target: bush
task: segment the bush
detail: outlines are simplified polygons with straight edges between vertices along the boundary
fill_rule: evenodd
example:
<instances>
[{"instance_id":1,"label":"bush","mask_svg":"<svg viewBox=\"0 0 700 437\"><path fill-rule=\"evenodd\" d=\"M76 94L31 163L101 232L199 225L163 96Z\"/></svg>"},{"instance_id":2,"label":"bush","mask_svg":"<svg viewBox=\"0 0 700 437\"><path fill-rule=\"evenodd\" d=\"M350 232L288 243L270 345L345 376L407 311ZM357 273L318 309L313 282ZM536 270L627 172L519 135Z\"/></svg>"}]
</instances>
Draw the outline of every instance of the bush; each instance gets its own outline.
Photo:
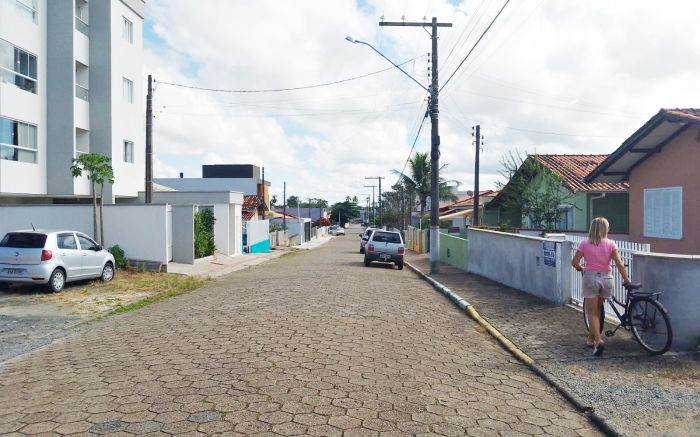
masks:
<instances>
[{"instance_id":1,"label":"bush","mask_svg":"<svg viewBox=\"0 0 700 437\"><path fill-rule=\"evenodd\" d=\"M210 209L202 209L194 214L194 242L195 258L200 258L213 255L216 249L214 241L214 227L215 219L213 211Z\"/></svg>"},{"instance_id":2,"label":"bush","mask_svg":"<svg viewBox=\"0 0 700 437\"><path fill-rule=\"evenodd\" d=\"M281 223L271 223L269 227L269 231L271 232L282 231L287 230L287 226L285 224Z\"/></svg>"},{"instance_id":3,"label":"bush","mask_svg":"<svg viewBox=\"0 0 700 437\"><path fill-rule=\"evenodd\" d=\"M330 220L324 217L320 217L315 223L315 226L321 227L326 226L330 226L331 224Z\"/></svg>"},{"instance_id":4,"label":"bush","mask_svg":"<svg viewBox=\"0 0 700 437\"><path fill-rule=\"evenodd\" d=\"M119 247L119 245L115 245L107 249L114 256L115 262L115 267L119 269L126 268L127 266L127 259L124 250Z\"/></svg>"}]
</instances>

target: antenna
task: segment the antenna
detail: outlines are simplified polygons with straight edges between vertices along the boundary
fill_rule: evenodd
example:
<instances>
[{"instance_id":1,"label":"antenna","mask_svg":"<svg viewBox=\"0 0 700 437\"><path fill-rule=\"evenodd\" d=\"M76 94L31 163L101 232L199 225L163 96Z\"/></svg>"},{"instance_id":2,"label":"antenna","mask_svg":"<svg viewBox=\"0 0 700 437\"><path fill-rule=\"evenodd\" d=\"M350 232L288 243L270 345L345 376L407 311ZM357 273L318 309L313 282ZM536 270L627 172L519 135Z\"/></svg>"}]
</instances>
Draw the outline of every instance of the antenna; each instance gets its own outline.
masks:
<instances>
[{"instance_id":1,"label":"antenna","mask_svg":"<svg viewBox=\"0 0 700 437\"><path fill-rule=\"evenodd\" d=\"M36 231L35 226L34 227L33 223L30 222L30 224L32 227L33 231Z\"/></svg>"}]
</instances>

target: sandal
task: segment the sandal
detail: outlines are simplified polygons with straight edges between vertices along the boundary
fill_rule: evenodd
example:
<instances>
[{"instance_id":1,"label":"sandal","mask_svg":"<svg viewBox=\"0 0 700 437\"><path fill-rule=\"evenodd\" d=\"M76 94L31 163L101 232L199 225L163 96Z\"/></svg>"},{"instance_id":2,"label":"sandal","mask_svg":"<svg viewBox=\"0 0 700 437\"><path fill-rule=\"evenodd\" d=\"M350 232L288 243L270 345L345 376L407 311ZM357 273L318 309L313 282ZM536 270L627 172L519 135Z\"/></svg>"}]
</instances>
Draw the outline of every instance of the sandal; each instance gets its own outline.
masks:
<instances>
[{"instance_id":1,"label":"sandal","mask_svg":"<svg viewBox=\"0 0 700 437\"><path fill-rule=\"evenodd\" d=\"M593 355L596 356L602 356L602 355L604 351L605 347L604 343L600 343L596 345L594 345L593 350Z\"/></svg>"}]
</instances>

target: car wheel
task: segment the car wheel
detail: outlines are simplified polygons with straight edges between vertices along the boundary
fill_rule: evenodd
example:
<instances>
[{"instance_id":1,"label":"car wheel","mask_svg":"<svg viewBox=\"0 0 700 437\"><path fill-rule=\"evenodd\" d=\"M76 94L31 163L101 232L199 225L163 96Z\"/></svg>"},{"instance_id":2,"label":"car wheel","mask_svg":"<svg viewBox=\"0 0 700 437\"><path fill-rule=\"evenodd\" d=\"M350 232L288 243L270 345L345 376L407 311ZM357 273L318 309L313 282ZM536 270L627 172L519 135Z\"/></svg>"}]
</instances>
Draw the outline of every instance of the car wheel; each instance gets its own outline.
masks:
<instances>
[{"instance_id":1,"label":"car wheel","mask_svg":"<svg viewBox=\"0 0 700 437\"><path fill-rule=\"evenodd\" d=\"M59 268L56 268L52 273L47 284L47 287L50 292L54 293L62 291L65 285L65 272Z\"/></svg>"},{"instance_id":2,"label":"car wheel","mask_svg":"<svg viewBox=\"0 0 700 437\"><path fill-rule=\"evenodd\" d=\"M400 261L396 263L398 270L402 270L404 266L404 262L402 261Z\"/></svg>"},{"instance_id":3,"label":"car wheel","mask_svg":"<svg viewBox=\"0 0 700 437\"><path fill-rule=\"evenodd\" d=\"M103 268L102 272L101 279L103 282L107 282L111 281L114 277L114 268L111 262L107 262Z\"/></svg>"},{"instance_id":4,"label":"car wheel","mask_svg":"<svg viewBox=\"0 0 700 437\"><path fill-rule=\"evenodd\" d=\"M0 282L0 290L5 291L9 289L10 285L10 283L2 282Z\"/></svg>"},{"instance_id":5,"label":"car wheel","mask_svg":"<svg viewBox=\"0 0 700 437\"><path fill-rule=\"evenodd\" d=\"M364 261L364 265L367 267L369 267L371 263L371 262L368 257L365 256Z\"/></svg>"}]
</instances>

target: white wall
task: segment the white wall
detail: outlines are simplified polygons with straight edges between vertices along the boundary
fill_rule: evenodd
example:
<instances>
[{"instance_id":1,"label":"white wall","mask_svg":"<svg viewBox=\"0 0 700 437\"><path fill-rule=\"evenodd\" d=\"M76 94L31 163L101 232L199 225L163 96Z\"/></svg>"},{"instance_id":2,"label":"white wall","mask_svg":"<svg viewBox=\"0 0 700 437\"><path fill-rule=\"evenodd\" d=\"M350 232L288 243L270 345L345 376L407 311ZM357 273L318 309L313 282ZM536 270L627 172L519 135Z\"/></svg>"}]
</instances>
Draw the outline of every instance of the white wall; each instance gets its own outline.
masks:
<instances>
[{"instance_id":1,"label":"white wall","mask_svg":"<svg viewBox=\"0 0 700 437\"><path fill-rule=\"evenodd\" d=\"M7 2L0 2L0 38L37 56L37 79L38 93L34 94L21 90L12 84L0 84L0 115L36 125L37 129L37 143L38 151L36 164L10 161L0 161L0 193L46 194L46 97L47 82L46 69L46 0L38 0L39 15L37 24L18 12L14 4Z\"/></svg>"},{"instance_id":2,"label":"white wall","mask_svg":"<svg viewBox=\"0 0 700 437\"><path fill-rule=\"evenodd\" d=\"M115 175L114 196L136 197L139 191L143 189L145 170L145 98L146 88L143 76L143 36L142 32L143 20L119 0L107 0L112 2L112 13L111 20L112 32L111 36L112 46L112 162ZM133 104L126 103L122 96L122 77L130 79L133 83ZM129 44L122 36L122 22L124 16L133 23L133 44ZM123 140L133 141L134 145L134 163L123 162Z\"/></svg>"},{"instance_id":3,"label":"white wall","mask_svg":"<svg viewBox=\"0 0 700 437\"><path fill-rule=\"evenodd\" d=\"M168 252L169 240L171 231L168 226L168 213L171 207L167 205L104 205L105 221L105 247L110 247L117 244L125 251L127 258L160 262L166 264L169 260ZM82 232L89 236L93 236L92 205L39 205L37 206L0 206L0 234L22 229L31 229L31 223L38 229L64 230L74 230Z\"/></svg>"},{"instance_id":4,"label":"white wall","mask_svg":"<svg viewBox=\"0 0 700 437\"><path fill-rule=\"evenodd\" d=\"M700 296L697 286L700 281L700 256L659 254L660 253L634 253L633 260L634 282L642 282L644 292L661 291L660 301L669 312L673 334L672 350L684 350L691 351L696 350L697 342L700 337Z\"/></svg>"},{"instance_id":5,"label":"white wall","mask_svg":"<svg viewBox=\"0 0 700 437\"><path fill-rule=\"evenodd\" d=\"M556 267L545 265L544 261L543 242L552 241L546 239L472 228L468 228L468 271L500 283L526 292L559 304L569 303L571 298L570 242L556 242Z\"/></svg>"}]
</instances>

